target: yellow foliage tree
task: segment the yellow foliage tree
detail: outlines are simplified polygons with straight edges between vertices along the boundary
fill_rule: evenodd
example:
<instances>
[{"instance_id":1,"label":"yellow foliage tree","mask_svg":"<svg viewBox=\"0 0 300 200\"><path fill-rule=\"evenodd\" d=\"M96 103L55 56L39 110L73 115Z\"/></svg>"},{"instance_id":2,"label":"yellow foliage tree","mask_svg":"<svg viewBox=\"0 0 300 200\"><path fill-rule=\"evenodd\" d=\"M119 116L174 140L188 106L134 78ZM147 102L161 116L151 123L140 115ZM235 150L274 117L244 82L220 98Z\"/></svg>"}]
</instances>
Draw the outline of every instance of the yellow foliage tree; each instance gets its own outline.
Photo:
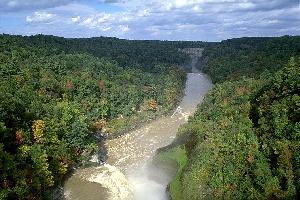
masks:
<instances>
[{"instance_id":1,"label":"yellow foliage tree","mask_svg":"<svg viewBox=\"0 0 300 200\"><path fill-rule=\"evenodd\" d=\"M148 101L148 109L151 110L156 111L158 106L157 101L154 99L152 99Z\"/></svg>"},{"instance_id":2,"label":"yellow foliage tree","mask_svg":"<svg viewBox=\"0 0 300 200\"><path fill-rule=\"evenodd\" d=\"M34 138L34 139L37 143L41 143L43 139L43 130L45 126L45 124L43 120L37 120L33 121L32 129Z\"/></svg>"}]
</instances>

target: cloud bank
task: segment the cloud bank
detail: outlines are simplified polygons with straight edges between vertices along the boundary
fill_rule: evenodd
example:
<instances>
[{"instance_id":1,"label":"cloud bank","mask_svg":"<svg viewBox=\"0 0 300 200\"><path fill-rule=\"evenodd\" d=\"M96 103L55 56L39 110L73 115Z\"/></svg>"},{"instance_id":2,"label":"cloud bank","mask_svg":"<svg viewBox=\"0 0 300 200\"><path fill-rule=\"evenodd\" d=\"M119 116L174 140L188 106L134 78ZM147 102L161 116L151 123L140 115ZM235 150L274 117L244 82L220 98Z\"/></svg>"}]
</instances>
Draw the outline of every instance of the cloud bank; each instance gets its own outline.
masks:
<instances>
[{"instance_id":1,"label":"cloud bank","mask_svg":"<svg viewBox=\"0 0 300 200\"><path fill-rule=\"evenodd\" d=\"M89 1L61 0L42 0L38 1L30 0L26 1L18 0L2 0L0 3L0 19L10 20L21 25L17 27L0 22L0 32L20 34L34 34L38 33L58 35L68 37L114 36L123 38L134 39L193 40L217 41L228 38L248 36L267 36L292 35L299 35L300 31L300 12L298 0L181 0L93 0Z\"/></svg>"}]
</instances>

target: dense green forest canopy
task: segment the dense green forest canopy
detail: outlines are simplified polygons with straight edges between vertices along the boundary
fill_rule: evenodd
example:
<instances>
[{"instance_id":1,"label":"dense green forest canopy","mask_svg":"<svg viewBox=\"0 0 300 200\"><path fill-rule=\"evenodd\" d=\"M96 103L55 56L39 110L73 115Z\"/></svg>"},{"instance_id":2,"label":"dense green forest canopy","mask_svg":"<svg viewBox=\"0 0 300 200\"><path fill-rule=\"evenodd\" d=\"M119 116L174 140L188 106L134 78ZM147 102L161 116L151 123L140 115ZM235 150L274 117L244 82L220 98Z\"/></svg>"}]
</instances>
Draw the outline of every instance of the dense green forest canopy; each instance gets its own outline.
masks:
<instances>
[{"instance_id":1,"label":"dense green forest canopy","mask_svg":"<svg viewBox=\"0 0 300 200\"><path fill-rule=\"evenodd\" d=\"M180 162L185 164L170 185L172 199L184 200L213 199L299 199L300 195L300 99L300 58L299 45L300 37L293 37L286 36L277 38L244 38L228 40L206 48L204 54L208 62L204 69L212 78L217 83L205 98L203 103L199 106L195 114L179 131L178 137L189 138L185 145L181 146L181 152L186 152L187 160Z\"/></svg>"},{"instance_id":2,"label":"dense green forest canopy","mask_svg":"<svg viewBox=\"0 0 300 200\"><path fill-rule=\"evenodd\" d=\"M0 183L1 187L0 199L28 199L49 197L46 192L60 182L71 166L85 159L91 153L97 150L96 136L103 135L108 136L128 130L137 124L159 115L167 113L176 105L182 95L186 74L179 66L187 62L188 56L177 49L197 45L197 42L130 41L113 38L68 39L60 37L39 35L29 37L5 35L0 35Z\"/></svg>"},{"instance_id":3,"label":"dense green forest canopy","mask_svg":"<svg viewBox=\"0 0 300 200\"><path fill-rule=\"evenodd\" d=\"M174 108L181 97L186 77L186 72L182 67L190 58L178 49L196 47L205 47L203 61L204 65L203 70L208 73L217 84L207 96L195 114L179 132L179 136L188 136L189 140L185 145L173 151L180 156L180 170L176 177L176 183L170 185L170 191L177 191L175 195L171 193L173 199L292 199L299 197L300 185L300 158L299 91L300 85L299 36L287 36L275 38L244 38L227 40L219 43L123 40L115 38L94 38L76 39L39 35L26 37L20 36L0 35L0 199L19 199L50 198L48 191L60 182L71 166L87 159L91 153L97 151L97 136L112 136L128 130L137 124L159 115L167 113Z\"/></svg>"},{"instance_id":4,"label":"dense green forest canopy","mask_svg":"<svg viewBox=\"0 0 300 200\"><path fill-rule=\"evenodd\" d=\"M241 76L256 77L262 73L273 72L279 69L293 56L300 54L300 36L284 36L280 37L249 37L232 39L226 40L214 45L209 45L205 50L203 54L203 58L206 63L203 69L205 73L209 74L213 81L214 82L222 82L226 80L239 79Z\"/></svg>"},{"instance_id":5,"label":"dense green forest canopy","mask_svg":"<svg viewBox=\"0 0 300 200\"><path fill-rule=\"evenodd\" d=\"M15 51L24 56L26 56L26 52L30 51L32 53L38 56L45 55L53 55L60 54L63 52L67 54L82 53L87 53L96 57L109 59L117 61L118 65L121 67L133 67L143 69L141 70L153 71L158 70L152 67L161 63L173 65L176 64L180 65L187 61L188 56L177 51L178 49L196 47L203 47L212 45L214 43L186 41L175 41L129 40L106 37L82 38L65 38L54 36L37 35L33 36L15 36L2 34L0 36L1 46L2 50Z\"/></svg>"}]
</instances>

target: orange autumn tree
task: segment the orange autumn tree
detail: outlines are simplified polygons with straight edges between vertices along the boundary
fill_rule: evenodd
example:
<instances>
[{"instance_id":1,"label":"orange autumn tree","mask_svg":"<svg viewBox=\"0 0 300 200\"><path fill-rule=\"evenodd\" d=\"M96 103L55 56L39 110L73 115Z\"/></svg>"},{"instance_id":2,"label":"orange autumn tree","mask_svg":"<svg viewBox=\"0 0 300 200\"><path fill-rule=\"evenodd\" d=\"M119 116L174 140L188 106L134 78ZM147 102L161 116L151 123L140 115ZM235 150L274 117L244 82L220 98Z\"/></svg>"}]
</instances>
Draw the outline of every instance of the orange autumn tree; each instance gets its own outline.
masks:
<instances>
[{"instance_id":1,"label":"orange autumn tree","mask_svg":"<svg viewBox=\"0 0 300 200\"><path fill-rule=\"evenodd\" d=\"M16 131L15 136L17 144L22 144L24 140L24 133L22 129L20 129Z\"/></svg>"}]
</instances>

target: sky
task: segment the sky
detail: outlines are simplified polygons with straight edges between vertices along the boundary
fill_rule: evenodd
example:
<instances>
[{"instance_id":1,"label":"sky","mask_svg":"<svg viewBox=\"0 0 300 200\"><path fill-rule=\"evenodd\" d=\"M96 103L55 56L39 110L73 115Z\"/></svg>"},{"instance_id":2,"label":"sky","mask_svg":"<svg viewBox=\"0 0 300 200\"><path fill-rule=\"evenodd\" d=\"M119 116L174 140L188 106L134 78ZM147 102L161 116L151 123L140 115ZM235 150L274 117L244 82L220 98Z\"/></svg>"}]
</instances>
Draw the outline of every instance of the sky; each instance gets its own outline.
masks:
<instances>
[{"instance_id":1,"label":"sky","mask_svg":"<svg viewBox=\"0 0 300 200\"><path fill-rule=\"evenodd\" d=\"M230 38L250 36L267 36L300 35L300 7L299 0L88 0L0 0L0 33L23 35L32 35L39 34L54 35L66 37L93 37L106 36L130 39L181 40L214 41L218 41Z\"/></svg>"}]
</instances>

